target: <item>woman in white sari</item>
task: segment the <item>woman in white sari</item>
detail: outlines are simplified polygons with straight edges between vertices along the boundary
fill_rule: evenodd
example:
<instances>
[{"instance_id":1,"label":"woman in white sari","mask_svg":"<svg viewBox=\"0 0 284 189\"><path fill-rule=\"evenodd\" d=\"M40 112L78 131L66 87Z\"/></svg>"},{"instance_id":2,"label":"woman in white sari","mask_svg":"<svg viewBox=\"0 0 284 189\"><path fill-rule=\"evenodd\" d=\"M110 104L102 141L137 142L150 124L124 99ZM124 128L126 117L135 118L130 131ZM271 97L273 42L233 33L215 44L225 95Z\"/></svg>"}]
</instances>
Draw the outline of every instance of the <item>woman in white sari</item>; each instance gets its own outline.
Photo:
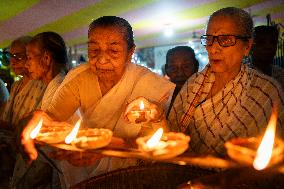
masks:
<instances>
[{"instance_id":1,"label":"woman in white sari","mask_svg":"<svg viewBox=\"0 0 284 189\"><path fill-rule=\"evenodd\" d=\"M29 133L40 117L43 117L45 124L49 124L51 118L58 121L66 121L79 107L83 120L83 126L87 127L106 128L112 130L115 136L125 139L131 139L137 137L141 132L141 124L129 124L124 119L124 112L128 103L137 98L142 96L149 100L160 104L165 112L170 101L175 85L163 78L138 65L131 63L131 59L135 49L132 29L129 23L125 20L121 18L113 16L104 16L93 21L90 25L88 35L88 50L89 62L69 72L62 84L56 92L54 99L46 111L47 115L42 112L36 112L23 132L22 144L32 160L37 158L37 153L32 142L29 138ZM82 171L72 176L72 171L67 172L63 170L68 185L67 187L91 176L136 164L136 160L130 159L106 158L96 161L96 156L82 156L83 158L78 160L79 154L73 152L70 156L66 157L68 161L76 165L95 165L88 168L87 173ZM161 115L160 111L152 117L156 121Z\"/></svg>"},{"instance_id":2,"label":"woman in white sari","mask_svg":"<svg viewBox=\"0 0 284 189\"><path fill-rule=\"evenodd\" d=\"M199 154L206 154L211 153L224 156L225 152L224 143L228 140L234 137L251 137L260 134L267 125L271 114L273 105L278 107L278 127L277 132L280 137L283 137L284 112L284 97L280 85L271 78L251 69L246 65L241 63L244 56L248 56L253 42L252 38L253 24L252 20L249 14L243 10L238 8L228 7L217 11L210 16L205 35L201 36L201 42L206 48L209 58L209 63L203 71L194 75L187 81L178 95L171 110L169 118L171 130L184 132L191 135L190 150Z\"/></svg>"},{"instance_id":3,"label":"woman in white sari","mask_svg":"<svg viewBox=\"0 0 284 189\"><path fill-rule=\"evenodd\" d=\"M32 40L28 43L26 52L28 60L26 66L32 79L41 81L47 86L44 92L41 97L41 103L38 108L45 110L47 109L48 105L52 100L53 95L63 80L66 74L67 70L66 68L67 64L67 52L64 40L60 35L54 32L44 32L38 34L32 38ZM23 160L22 155L18 154L17 160L14 171L12 182L12 186L18 188L32 188L43 187L52 188L52 179L54 178L53 174L57 176L50 166L45 160L41 158L29 165Z\"/></svg>"}]
</instances>

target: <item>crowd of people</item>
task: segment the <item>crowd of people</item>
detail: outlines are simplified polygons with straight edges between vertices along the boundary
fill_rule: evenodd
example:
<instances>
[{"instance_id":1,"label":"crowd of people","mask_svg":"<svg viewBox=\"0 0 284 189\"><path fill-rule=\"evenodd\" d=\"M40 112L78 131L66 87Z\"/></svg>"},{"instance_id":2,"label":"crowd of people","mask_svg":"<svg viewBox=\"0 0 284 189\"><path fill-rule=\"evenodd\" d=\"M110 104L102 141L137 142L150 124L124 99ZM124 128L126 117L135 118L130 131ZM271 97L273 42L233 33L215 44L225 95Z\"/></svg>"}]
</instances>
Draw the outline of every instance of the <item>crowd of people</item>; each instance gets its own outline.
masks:
<instances>
[{"instance_id":1,"label":"crowd of people","mask_svg":"<svg viewBox=\"0 0 284 189\"><path fill-rule=\"evenodd\" d=\"M262 45L257 36L260 29L254 28L252 19L247 12L239 8L227 7L214 12L209 18L205 33L201 38L201 44L205 46L208 53L209 61L208 65L198 73L199 64L195 57L194 49L187 46L179 46L169 50L166 57L165 72L169 79L158 75L145 68L131 62L135 47L132 27L125 19L114 16L104 16L94 20L89 26L88 35L88 62L66 72L67 55L65 43L61 36L54 32L44 32L31 37L21 37L12 42L10 49L11 59L11 66L15 73L23 76L21 80L14 83L8 100L1 105L0 119L1 131L8 131L16 138L5 145L12 146L12 151L15 163L11 172L11 188L68 188L90 177L104 173L138 164L137 159L131 158L126 159L105 157L88 153L66 152L60 152L61 157L59 161L55 152L51 156L63 174L59 174L38 151L45 152L41 147L36 148L33 140L29 137L31 131L39 120L43 118L43 123L50 126L74 123L81 117L83 127L90 128L101 128L110 129L114 135L112 145L121 147L132 146L135 138L152 133L159 127L163 127L166 131L183 132L191 137L189 152L196 154L213 154L221 157L225 155L224 143L235 137L248 137L257 136L264 131L268 123L273 107L277 109L278 116L277 125L277 136L284 139L283 129L284 123L284 107L283 80L274 81L271 60L259 58L257 54ZM151 107L150 121L155 123L152 128L143 128L143 121L131 123L125 119L125 111L142 100L146 102L145 106ZM247 64L243 64L243 59L250 55L252 47L252 64L258 69L253 69ZM270 59L274 56L272 52ZM1 155L9 152L5 151Z\"/></svg>"}]
</instances>

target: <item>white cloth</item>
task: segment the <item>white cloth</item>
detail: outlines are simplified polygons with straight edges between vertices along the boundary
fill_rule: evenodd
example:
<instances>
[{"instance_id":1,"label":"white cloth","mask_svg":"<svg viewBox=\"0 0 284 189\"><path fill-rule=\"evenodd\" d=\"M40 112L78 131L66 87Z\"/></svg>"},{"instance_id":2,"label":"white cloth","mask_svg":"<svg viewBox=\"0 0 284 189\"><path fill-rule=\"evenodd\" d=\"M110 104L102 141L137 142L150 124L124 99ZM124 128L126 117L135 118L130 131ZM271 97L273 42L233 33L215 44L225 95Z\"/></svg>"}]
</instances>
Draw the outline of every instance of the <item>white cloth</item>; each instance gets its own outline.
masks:
<instances>
[{"instance_id":1,"label":"white cloth","mask_svg":"<svg viewBox=\"0 0 284 189\"><path fill-rule=\"evenodd\" d=\"M159 102L165 110L169 104L175 85L167 80L151 72L146 68L133 64L129 64L126 68L125 72L120 81L109 91L103 97L101 93L98 78L93 72L88 64L84 64L73 70L68 74L57 92L48 110L49 113L59 120L66 120L76 109L80 108L83 118L83 123L86 127L107 128L112 130L115 136L118 136L124 138L132 138L137 136L140 130L140 125L132 125L125 122L123 116L127 103L141 96L145 97L151 101ZM87 173L86 175L91 176L132 165L133 165L137 162L129 159L124 160L116 158L104 158L97 164L99 165L89 168L82 168L82 174ZM66 178L69 177L74 179L72 180L66 180L68 186L72 185L86 178L67 175ZM72 174L66 165L64 173Z\"/></svg>"},{"instance_id":2,"label":"white cloth","mask_svg":"<svg viewBox=\"0 0 284 189\"><path fill-rule=\"evenodd\" d=\"M200 154L204 154L213 153L223 155L225 154L224 143L228 140L235 137L250 137L259 135L267 125L271 114L273 104L278 105L278 120L277 135L283 138L284 110L284 96L281 88L276 81L269 77L249 68L243 64L239 73L234 79L227 83L225 87L212 97L207 97L215 80L214 74L210 69L209 65L201 72L191 77L183 87L176 99L170 113L169 119L171 131L183 131L188 133L191 137L190 150ZM185 121L187 113L193 115L189 121ZM188 112L190 105L194 106L193 112ZM192 103L197 95L198 99L197 103ZM198 92L200 88L200 94ZM182 129L183 127L187 129Z\"/></svg>"},{"instance_id":3,"label":"white cloth","mask_svg":"<svg viewBox=\"0 0 284 189\"><path fill-rule=\"evenodd\" d=\"M22 89L21 84L22 86L22 80L19 80L21 81L15 82L12 86L11 93L7 103L5 105L3 112L1 116L1 120L6 121L6 122L15 126L23 117L37 108L41 107L40 106L41 101L46 88L46 86L42 81L34 80L30 80Z\"/></svg>"}]
</instances>

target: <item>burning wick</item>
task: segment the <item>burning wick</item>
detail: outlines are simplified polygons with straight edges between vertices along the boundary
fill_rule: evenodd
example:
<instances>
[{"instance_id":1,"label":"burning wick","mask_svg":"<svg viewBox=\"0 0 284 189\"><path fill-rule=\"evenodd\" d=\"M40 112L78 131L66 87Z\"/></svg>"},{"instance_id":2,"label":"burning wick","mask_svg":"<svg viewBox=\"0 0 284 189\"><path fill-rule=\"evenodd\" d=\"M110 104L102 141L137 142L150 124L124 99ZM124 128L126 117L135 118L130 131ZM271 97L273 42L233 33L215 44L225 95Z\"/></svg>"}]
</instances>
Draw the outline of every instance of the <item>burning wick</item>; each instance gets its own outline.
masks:
<instances>
[{"instance_id":1,"label":"burning wick","mask_svg":"<svg viewBox=\"0 0 284 189\"><path fill-rule=\"evenodd\" d=\"M257 151L256 156L253 163L253 167L257 170L261 170L265 168L269 163L272 155L274 142L276 126L277 122L277 115L276 111L273 111L268 125L262 140Z\"/></svg>"},{"instance_id":2,"label":"burning wick","mask_svg":"<svg viewBox=\"0 0 284 189\"><path fill-rule=\"evenodd\" d=\"M35 128L34 128L30 134L30 138L33 139L35 139L39 132L42 126L43 121L42 117Z\"/></svg>"},{"instance_id":3,"label":"burning wick","mask_svg":"<svg viewBox=\"0 0 284 189\"><path fill-rule=\"evenodd\" d=\"M157 147L163 134L163 128L159 128L153 135L146 143L147 147L150 149L152 149L156 147L156 145Z\"/></svg>"},{"instance_id":4,"label":"burning wick","mask_svg":"<svg viewBox=\"0 0 284 189\"><path fill-rule=\"evenodd\" d=\"M139 106L140 110L144 110L144 104L142 100L141 101Z\"/></svg>"},{"instance_id":5,"label":"burning wick","mask_svg":"<svg viewBox=\"0 0 284 189\"><path fill-rule=\"evenodd\" d=\"M79 119L70 133L66 136L65 141L66 144L70 144L76 137L80 126L81 120L82 119Z\"/></svg>"}]
</instances>

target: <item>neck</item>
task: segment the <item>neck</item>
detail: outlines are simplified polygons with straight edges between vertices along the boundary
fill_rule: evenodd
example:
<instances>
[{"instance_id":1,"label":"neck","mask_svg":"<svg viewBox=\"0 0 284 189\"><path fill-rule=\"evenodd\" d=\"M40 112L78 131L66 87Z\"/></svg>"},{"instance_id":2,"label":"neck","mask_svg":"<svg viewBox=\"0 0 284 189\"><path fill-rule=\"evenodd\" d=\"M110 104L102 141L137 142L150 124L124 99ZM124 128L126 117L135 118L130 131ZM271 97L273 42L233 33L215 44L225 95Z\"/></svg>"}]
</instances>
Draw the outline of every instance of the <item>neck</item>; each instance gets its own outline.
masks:
<instances>
[{"instance_id":1,"label":"neck","mask_svg":"<svg viewBox=\"0 0 284 189\"><path fill-rule=\"evenodd\" d=\"M218 73L216 71L215 76L215 81L211 89L210 93L208 97L213 96L218 93L221 89L223 89L226 84L230 81L236 77L240 70L240 69L241 68L237 69L237 71L226 72Z\"/></svg>"},{"instance_id":2,"label":"neck","mask_svg":"<svg viewBox=\"0 0 284 189\"><path fill-rule=\"evenodd\" d=\"M102 79L99 78L99 83L102 95L104 96L111 88L115 86L116 82L112 80L108 80Z\"/></svg>"}]
</instances>

